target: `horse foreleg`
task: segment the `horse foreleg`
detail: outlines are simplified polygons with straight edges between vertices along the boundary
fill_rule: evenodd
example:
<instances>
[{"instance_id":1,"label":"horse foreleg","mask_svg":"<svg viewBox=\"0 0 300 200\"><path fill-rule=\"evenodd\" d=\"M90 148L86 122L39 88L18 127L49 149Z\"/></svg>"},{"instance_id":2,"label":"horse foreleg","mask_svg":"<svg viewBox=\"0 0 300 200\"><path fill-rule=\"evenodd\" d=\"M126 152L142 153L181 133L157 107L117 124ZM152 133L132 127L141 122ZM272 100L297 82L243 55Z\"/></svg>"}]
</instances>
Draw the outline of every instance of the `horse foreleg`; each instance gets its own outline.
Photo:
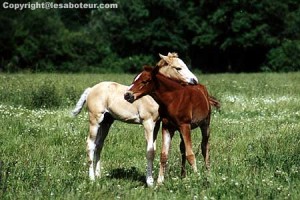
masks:
<instances>
[{"instance_id":1,"label":"horse foreleg","mask_svg":"<svg viewBox=\"0 0 300 200\"><path fill-rule=\"evenodd\" d=\"M174 132L173 130L169 130L164 127L162 129L162 150L160 160L160 168L159 172L158 181L157 179L158 184L162 184L164 180L164 174L165 174L168 157L168 155L171 143L172 138L174 134Z\"/></svg>"},{"instance_id":2,"label":"horse foreleg","mask_svg":"<svg viewBox=\"0 0 300 200\"><path fill-rule=\"evenodd\" d=\"M184 124L180 126L180 132L184 141L185 148L186 154L186 158L191 166L192 166L194 172L197 172L197 169L195 155L193 152L192 148L191 133L191 128L190 124Z\"/></svg>"},{"instance_id":3,"label":"horse foreleg","mask_svg":"<svg viewBox=\"0 0 300 200\"><path fill-rule=\"evenodd\" d=\"M206 169L210 169L209 152L209 139L210 135L209 124L205 124L201 126L202 137L201 148L202 153L205 163Z\"/></svg>"},{"instance_id":4,"label":"horse foreleg","mask_svg":"<svg viewBox=\"0 0 300 200\"><path fill-rule=\"evenodd\" d=\"M152 173L153 173L153 164L155 153L155 142L154 142L156 139L157 133L154 133L155 127L155 125L152 119L148 119L150 120L145 120L143 123L143 125L145 129L145 137L147 141L147 151L146 155L147 161L147 165L146 182L148 187L152 187L154 185L154 181Z\"/></svg>"}]
</instances>

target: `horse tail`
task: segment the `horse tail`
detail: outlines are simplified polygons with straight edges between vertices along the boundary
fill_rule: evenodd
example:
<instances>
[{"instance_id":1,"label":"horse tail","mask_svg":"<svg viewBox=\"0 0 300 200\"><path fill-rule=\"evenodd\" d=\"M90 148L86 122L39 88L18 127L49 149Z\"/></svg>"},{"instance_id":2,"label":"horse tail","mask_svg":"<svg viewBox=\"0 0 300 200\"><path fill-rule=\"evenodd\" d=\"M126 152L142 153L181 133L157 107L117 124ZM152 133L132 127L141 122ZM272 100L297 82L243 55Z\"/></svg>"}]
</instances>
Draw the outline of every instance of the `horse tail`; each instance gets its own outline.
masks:
<instances>
[{"instance_id":1,"label":"horse tail","mask_svg":"<svg viewBox=\"0 0 300 200\"><path fill-rule=\"evenodd\" d=\"M210 105L218 109L218 111L221 107L221 104L215 97L211 96L209 96L209 101Z\"/></svg>"},{"instance_id":2,"label":"horse tail","mask_svg":"<svg viewBox=\"0 0 300 200\"><path fill-rule=\"evenodd\" d=\"M91 88L87 88L82 94L75 107L73 111L71 113L73 117L74 115L74 117L80 113L86 101L88 95L89 95Z\"/></svg>"}]
</instances>

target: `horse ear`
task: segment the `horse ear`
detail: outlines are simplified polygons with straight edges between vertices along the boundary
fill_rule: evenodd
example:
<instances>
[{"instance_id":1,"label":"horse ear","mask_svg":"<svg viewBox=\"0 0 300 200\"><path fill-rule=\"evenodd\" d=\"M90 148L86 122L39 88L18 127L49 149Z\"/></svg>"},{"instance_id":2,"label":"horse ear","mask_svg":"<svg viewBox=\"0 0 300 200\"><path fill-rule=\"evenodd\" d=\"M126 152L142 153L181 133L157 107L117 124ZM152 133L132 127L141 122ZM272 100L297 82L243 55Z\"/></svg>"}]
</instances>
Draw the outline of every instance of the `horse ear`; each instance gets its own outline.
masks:
<instances>
[{"instance_id":1,"label":"horse ear","mask_svg":"<svg viewBox=\"0 0 300 200\"><path fill-rule=\"evenodd\" d=\"M145 71L150 72L154 69L152 67L148 65L144 65L143 67Z\"/></svg>"},{"instance_id":2,"label":"horse ear","mask_svg":"<svg viewBox=\"0 0 300 200\"><path fill-rule=\"evenodd\" d=\"M171 63L171 61L169 57L167 56L165 56L161 54L159 54L160 58L162 59L169 64ZM168 53L168 55L169 55L169 54Z\"/></svg>"},{"instance_id":3,"label":"horse ear","mask_svg":"<svg viewBox=\"0 0 300 200\"><path fill-rule=\"evenodd\" d=\"M170 51L167 56L169 57L178 58L178 54L175 52L170 53Z\"/></svg>"},{"instance_id":4,"label":"horse ear","mask_svg":"<svg viewBox=\"0 0 300 200\"><path fill-rule=\"evenodd\" d=\"M164 59L164 57L167 57L159 53L160 58Z\"/></svg>"}]
</instances>

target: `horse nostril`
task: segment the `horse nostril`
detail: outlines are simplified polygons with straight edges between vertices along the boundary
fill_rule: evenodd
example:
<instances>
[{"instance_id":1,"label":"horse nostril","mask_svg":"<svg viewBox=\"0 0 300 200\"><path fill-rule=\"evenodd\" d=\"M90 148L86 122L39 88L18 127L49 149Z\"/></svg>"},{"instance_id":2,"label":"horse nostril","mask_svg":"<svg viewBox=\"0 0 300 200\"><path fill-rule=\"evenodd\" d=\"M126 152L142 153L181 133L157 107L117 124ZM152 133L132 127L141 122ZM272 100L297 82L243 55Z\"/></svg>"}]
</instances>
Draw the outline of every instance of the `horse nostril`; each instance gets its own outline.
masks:
<instances>
[{"instance_id":1,"label":"horse nostril","mask_svg":"<svg viewBox=\"0 0 300 200\"><path fill-rule=\"evenodd\" d=\"M192 78L191 81L192 84L194 85L198 84L198 81L194 78Z\"/></svg>"},{"instance_id":2,"label":"horse nostril","mask_svg":"<svg viewBox=\"0 0 300 200\"><path fill-rule=\"evenodd\" d=\"M129 102L132 103L133 103L134 99L134 95L133 97L132 93L128 92L124 94L124 99Z\"/></svg>"},{"instance_id":3,"label":"horse nostril","mask_svg":"<svg viewBox=\"0 0 300 200\"><path fill-rule=\"evenodd\" d=\"M127 100L129 99L129 95L130 95L128 92L124 94L124 99Z\"/></svg>"}]
</instances>

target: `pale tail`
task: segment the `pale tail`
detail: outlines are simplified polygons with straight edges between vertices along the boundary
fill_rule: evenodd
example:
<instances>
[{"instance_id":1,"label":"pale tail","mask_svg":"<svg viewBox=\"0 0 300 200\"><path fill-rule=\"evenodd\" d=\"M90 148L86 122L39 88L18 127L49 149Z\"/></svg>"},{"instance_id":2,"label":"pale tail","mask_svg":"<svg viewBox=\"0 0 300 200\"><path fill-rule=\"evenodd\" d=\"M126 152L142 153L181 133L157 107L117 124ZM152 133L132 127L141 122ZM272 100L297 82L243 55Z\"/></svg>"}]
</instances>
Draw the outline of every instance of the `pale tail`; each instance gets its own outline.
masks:
<instances>
[{"instance_id":1,"label":"pale tail","mask_svg":"<svg viewBox=\"0 0 300 200\"><path fill-rule=\"evenodd\" d=\"M73 117L74 115L74 117L79 114L83 107L86 101L86 99L88 95L90 92L91 88L87 88L82 94L76 105L76 106L72 112L73 113L71 113Z\"/></svg>"}]
</instances>

